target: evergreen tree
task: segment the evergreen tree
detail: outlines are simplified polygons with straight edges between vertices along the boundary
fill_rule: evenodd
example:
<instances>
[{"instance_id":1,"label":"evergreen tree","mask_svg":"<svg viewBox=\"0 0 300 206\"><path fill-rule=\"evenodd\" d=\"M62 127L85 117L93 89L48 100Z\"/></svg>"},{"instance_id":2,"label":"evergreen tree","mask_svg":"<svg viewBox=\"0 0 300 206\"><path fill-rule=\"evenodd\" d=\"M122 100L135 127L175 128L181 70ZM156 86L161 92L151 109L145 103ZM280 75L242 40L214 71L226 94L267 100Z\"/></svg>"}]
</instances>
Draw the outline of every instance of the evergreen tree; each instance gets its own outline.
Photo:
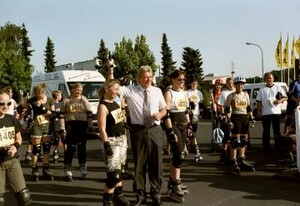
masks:
<instances>
[{"instance_id":1,"label":"evergreen tree","mask_svg":"<svg viewBox=\"0 0 300 206\"><path fill-rule=\"evenodd\" d=\"M45 55L44 53L45 59L45 64L44 71L47 73L55 71L55 63L56 65L54 50L54 44L50 38L48 36L47 41L47 42L45 50Z\"/></svg>"},{"instance_id":2,"label":"evergreen tree","mask_svg":"<svg viewBox=\"0 0 300 206\"><path fill-rule=\"evenodd\" d=\"M98 64L94 66L98 71L99 72L105 77L106 77L108 72L106 67L109 56L109 51L107 47L106 49L105 43L103 39L100 40L100 46L97 54L97 58Z\"/></svg>"},{"instance_id":3,"label":"evergreen tree","mask_svg":"<svg viewBox=\"0 0 300 206\"><path fill-rule=\"evenodd\" d=\"M201 55L199 50L198 49L194 49L190 47L185 47L183 53L182 58L183 56L183 61L181 64L183 67L186 73L186 85L189 90L190 87L191 79L195 77L198 81L199 86L203 87L203 76L204 76L203 72L203 68L201 67L203 63Z\"/></svg>"},{"instance_id":4,"label":"evergreen tree","mask_svg":"<svg viewBox=\"0 0 300 206\"><path fill-rule=\"evenodd\" d=\"M28 30L27 32L24 22L22 25L21 33L22 31L22 33L21 52L26 61L26 64L24 70L25 74L23 82L24 81L26 85L26 87L30 88L31 84L31 79L32 81L31 74L32 74L34 70L33 65L30 64L32 53L35 50L32 50L28 49L32 46L27 34L28 34Z\"/></svg>"},{"instance_id":5,"label":"evergreen tree","mask_svg":"<svg viewBox=\"0 0 300 206\"><path fill-rule=\"evenodd\" d=\"M171 84L169 76L176 68L175 63L176 65L176 61L173 61L172 56L172 51L168 45L167 41L167 37L165 33L164 32L162 39L161 51L162 57L162 62L161 72L162 78L160 82L160 87L162 90L163 91Z\"/></svg>"}]
</instances>

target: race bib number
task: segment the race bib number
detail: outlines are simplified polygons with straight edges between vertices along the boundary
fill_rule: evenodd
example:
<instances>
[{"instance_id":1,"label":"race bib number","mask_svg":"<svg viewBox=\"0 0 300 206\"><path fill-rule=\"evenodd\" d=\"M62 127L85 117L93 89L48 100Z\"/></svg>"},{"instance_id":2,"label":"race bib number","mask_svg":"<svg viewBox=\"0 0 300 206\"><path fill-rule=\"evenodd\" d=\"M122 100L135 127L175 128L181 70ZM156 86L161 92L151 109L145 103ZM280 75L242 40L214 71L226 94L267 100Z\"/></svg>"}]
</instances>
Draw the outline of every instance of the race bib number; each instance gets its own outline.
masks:
<instances>
[{"instance_id":1,"label":"race bib number","mask_svg":"<svg viewBox=\"0 0 300 206\"><path fill-rule=\"evenodd\" d=\"M43 115L39 115L36 117L36 121L38 125L43 125L49 123L49 120Z\"/></svg>"},{"instance_id":2,"label":"race bib number","mask_svg":"<svg viewBox=\"0 0 300 206\"><path fill-rule=\"evenodd\" d=\"M71 113L80 113L85 112L85 108L84 108L83 104L79 104L75 103L73 105L72 103L69 107L70 114Z\"/></svg>"},{"instance_id":3,"label":"race bib number","mask_svg":"<svg viewBox=\"0 0 300 206\"><path fill-rule=\"evenodd\" d=\"M175 106L176 110L183 111L185 111L187 108L187 101L186 103L185 99L181 99L175 102Z\"/></svg>"},{"instance_id":4,"label":"race bib number","mask_svg":"<svg viewBox=\"0 0 300 206\"><path fill-rule=\"evenodd\" d=\"M123 122L125 118L125 115L121 109L120 107L119 109L112 111L111 112L112 115L114 119L116 124L120 122Z\"/></svg>"},{"instance_id":5,"label":"race bib number","mask_svg":"<svg viewBox=\"0 0 300 206\"><path fill-rule=\"evenodd\" d=\"M0 148L2 147L6 147L10 145L14 144L15 140L15 132L14 127L9 127L5 128L5 127L0 129Z\"/></svg>"}]
</instances>

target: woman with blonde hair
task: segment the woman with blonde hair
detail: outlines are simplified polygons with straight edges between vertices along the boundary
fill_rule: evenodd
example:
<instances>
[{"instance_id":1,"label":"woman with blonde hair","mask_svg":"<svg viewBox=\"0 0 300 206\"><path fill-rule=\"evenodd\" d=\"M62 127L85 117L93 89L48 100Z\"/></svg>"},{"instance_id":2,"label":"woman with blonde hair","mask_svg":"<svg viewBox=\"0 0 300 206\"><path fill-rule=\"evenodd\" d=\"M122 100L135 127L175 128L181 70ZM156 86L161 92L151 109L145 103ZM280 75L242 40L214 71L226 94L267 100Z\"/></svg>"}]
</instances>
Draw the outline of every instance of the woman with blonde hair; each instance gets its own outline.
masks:
<instances>
[{"instance_id":1,"label":"woman with blonde hair","mask_svg":"<svg viewBox=\"0 0 300 206\"><path fill-rule=\"evenodd\" d=\"M97 115L98 125L100 133L101 140L103 144L103 155L105 160L107 176L105 183L103 198L103 205L110 205L114 202L115 205L130 205L130 202L124 198L122 190L122 174L121 170L126 161L127 155L127 138L125 133L125 129L124 125L125 115L122 110L120 105L115 100L119 94L120 84L118 80L112 79L106 81L102 89L100 96L101 96Z\"/></svg>"},{"instance_id":2,"label":"woman with blonde hair","mask_svg":"<svg viewBox=\"0 0 300 206\"><path fill-rule=\"evenodd\" d=\"M27 100L21 107L28 109L32 109L33 117L33 122L31 130L30 128L30 133L32 145L32 158L31 162L32 166L32 174L34 179L38 182L39 176L39 172L37 163L38 161L38 155L40 155L43 149L43 174L44 178L49 180L53 180L53 176L49 169L49 155L51 147L51 139L50 135L51 131L50 124L50 117L55 109L54 108L54 102L52 98L46 96L46 85L47 84L43 83L36 86L34 90L34 96Z\"/></svg>"},{"instance_id":3,"label":"woman with blonde hair","mask_svg":"<svg viewBox=\"0 0 300 206\"><path fill-rule=\"evenodd\" d=\"M78 153L78 160L82 179L86 179L87 177L86 149L87 130L92 127L93 114L89 103L87 98L82 95L83 89L83 85L80 83L76 83L72 86L71 95L65 99L64 98L63 104L60 110L60 129L62 134L66 134L65 140L66 148L64 154L64 173L66 181L72 181L73 177L71 169L73 157L76 149Z\"/></svg>"}]
</instances>

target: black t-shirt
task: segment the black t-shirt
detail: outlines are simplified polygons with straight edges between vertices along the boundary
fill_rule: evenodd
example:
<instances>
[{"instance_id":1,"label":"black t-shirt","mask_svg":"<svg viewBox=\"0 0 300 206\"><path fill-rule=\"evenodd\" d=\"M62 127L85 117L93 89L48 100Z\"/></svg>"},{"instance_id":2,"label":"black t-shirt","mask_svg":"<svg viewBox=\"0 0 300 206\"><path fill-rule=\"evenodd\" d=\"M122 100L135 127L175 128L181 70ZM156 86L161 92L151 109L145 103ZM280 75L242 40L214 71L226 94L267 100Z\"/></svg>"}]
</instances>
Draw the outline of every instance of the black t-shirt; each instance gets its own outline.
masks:
<instances>
[{"instance_id":1,"label":"black t-shirt","mask_svg":"<svg viewBox=\"0 0 300 206\"><path fill-rule=\"evenodd\" d=\"M33 97L31 98L26 102L29 103L31 106L33 111L34 117L35 119L38 115L42 115L44 114L49 110L52 105L54 105L54 100L52 98L48 97L47 98L47 102L38 106L38 102L37 97Z\"/></svg>"},{"instance_id":2,"label":"black t-shirt","mask_svg":"<svg viewBox=\"0 0 300 206\"><path fill-rule=\"evenodd\" d=\"M109 113L106 118L106 132L109 138L110 137L115 136L119 136L125 134L124 121L125 116L121 109L119 105L115 102L110 103L102 100L100 104L104 104L107 108L109 112Z\"/></svg>"},{"instance_id":3,"label":"black t-shirt","mask_svg":"<svg viewBox=\"0 0 300 206\"><path fill-rule=\"evenodd\" d=\"M9 114L5 114L3 118L0 119L0 140L11 139L15 140L15 134L16 134L21 131L21 125L19 121L15 118L15 116ZM0 161L3 161L3 157L7 157L7 151L2 148L1 150L0 148Z\"/></svg>"}]
</instances>

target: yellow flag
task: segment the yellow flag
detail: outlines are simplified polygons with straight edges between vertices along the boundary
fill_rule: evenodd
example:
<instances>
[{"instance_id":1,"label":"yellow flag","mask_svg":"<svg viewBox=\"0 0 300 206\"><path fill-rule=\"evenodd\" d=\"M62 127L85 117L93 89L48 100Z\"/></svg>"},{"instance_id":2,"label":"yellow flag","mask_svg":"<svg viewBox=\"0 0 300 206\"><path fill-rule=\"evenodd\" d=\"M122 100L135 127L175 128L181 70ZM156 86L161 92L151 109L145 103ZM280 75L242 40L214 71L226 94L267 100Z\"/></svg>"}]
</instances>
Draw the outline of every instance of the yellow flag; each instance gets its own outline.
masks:
<instances>
[{"instance_id":1,"label":"yellow flag","mask_svg":"<svg viewBox=\"0 0 300 206\"><path fill-rule=\"evenodd\" d=\"M295 47L297 52L300 58L300 35L298 39L295 43Z\"/></svg>"},{"instance_id":2,"label":"yellow flag","mask_svg":"<svg viewBox=\"0 0 300 206\"><path fill-rule=\"evenodd\" d=\"M283 51L283 57L282 66L288 68L289 66L289 52L288 54L289 48L289 37L287 37L286 43L285 47Z\"/></svg>"},{"instance_id":3,"label":"yellow flag","mask_svg":"<svg viewBox=\"0 0 300 206\"><path fill-rule=\"evenodd\" d=\"M275 52L275 58L277 63L277 67L282 67L282 36L280 36L280 40L278 42Z\"/></svg>"},{"instance_id":4,"label":"yellow flag","mask_svg":"<svg viewBox=\"0 0 300 206\"><path fill-rule=\"evenodd\" d=\"M294 52L295 44L295 37L293 37L293 39L291 47L291 64L290 68L294 68L295 66L295 50Z\"/></svg>"}]
</instances>

